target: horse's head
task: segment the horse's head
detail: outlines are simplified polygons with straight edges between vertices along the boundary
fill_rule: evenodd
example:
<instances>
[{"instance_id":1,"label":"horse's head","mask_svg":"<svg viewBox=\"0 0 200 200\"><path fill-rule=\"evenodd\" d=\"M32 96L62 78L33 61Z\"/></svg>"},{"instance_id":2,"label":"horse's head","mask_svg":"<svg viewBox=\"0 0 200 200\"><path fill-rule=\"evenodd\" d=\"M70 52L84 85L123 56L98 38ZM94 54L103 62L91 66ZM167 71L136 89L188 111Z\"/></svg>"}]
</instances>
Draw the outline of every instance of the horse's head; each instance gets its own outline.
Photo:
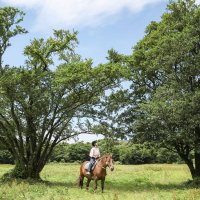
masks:
<instances>
[{"instance_id":1,"label":"horse's head","mask_svg":"<svg viewBox=\"0 0 200 200\"><path fill-rule=\"evenodd\" d=\"M108 166L112 172L114 170L114 166L113 162L112 155L109 154L105 155L105 157L106 166Z\"/></svg>"}]
</instances>

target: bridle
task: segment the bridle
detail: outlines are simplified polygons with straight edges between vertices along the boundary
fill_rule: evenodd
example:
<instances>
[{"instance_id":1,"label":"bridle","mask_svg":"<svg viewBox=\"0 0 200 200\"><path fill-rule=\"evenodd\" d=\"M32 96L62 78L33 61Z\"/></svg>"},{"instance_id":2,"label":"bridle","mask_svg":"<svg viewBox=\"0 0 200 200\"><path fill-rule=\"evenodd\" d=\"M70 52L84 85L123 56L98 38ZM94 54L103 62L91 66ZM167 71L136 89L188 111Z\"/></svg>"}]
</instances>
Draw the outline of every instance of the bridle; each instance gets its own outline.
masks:
<instances>
[{"instance_id":1,"label":"bridle","mask_svg":"<svg viewBox=\"0 0 200 200\"><path fill-rule=\"evenodd\" d=\"M106 157L106 161L105 165L100 166L98 163L98 167L99 165L102 169L106 169L106 167L109 167L111 171L114 169L112 158L112 156L109 156L110 158L108 161L108 157L107 155ZM101 158L97 161L100 161L104 158Z\"/></svg>"}]
</instances>

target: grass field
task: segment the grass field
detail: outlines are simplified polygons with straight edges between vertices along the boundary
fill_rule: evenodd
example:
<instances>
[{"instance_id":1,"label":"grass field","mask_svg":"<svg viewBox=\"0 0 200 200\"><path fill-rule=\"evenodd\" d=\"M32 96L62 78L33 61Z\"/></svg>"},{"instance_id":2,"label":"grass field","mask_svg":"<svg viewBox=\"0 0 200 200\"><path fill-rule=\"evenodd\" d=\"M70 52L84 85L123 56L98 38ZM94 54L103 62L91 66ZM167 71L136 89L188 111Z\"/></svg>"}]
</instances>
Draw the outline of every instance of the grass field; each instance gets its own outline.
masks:
<instances>
[{"instance_id":1,"label":"grass field","mask_svg":"<svg viewBox=\"0 0 200 200\"><path fill-rule=\"evenodd\" d=\"M113 172L108 171L105 184L105 193L101 193L99 181L97 192L93 192L93 183L92 181L88 192L85 188L81 190L75 184L79 174L79 165L71 164L47 164L41 174L41 176L44 182L30 182L16 180L5 182L0 182L0 200L200 200L200 189L189 186L185 184L191 177L186 165L164 164L160 165L116 165ZM0 165L0 177L14 166L11 165Z\"/></svg>"}]
</instances>

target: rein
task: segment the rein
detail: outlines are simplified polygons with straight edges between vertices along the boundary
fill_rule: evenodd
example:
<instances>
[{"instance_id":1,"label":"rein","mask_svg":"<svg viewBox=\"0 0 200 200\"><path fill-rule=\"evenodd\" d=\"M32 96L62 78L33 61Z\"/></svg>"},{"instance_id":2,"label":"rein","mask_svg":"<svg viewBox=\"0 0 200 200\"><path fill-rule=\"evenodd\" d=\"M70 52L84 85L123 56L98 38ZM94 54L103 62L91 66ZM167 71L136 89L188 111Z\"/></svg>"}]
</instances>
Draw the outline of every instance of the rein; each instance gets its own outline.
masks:
<instances>
[{"instance_id":1,"label":"rein","mask_svg":"<svg viewBox=\"0 0 200 200\"><path fill-rule=\"evenodd\" d=\"M101 163L101 159L102 158L98 159L96 165L102 168L102 169L106 169L106 167L104 167Z\"/></svg>"},{"instance_id":2,"label":"rein","mask_svg":"<svg viewBox=\"0 0 200 200\"><path fill-rule=\"evenodd\" d=\"M100 158L97 160L97 164L95 165L97 165L103 169L107 170L106 169L106 167L109 167L108 163L107 165L107 160L106 162L106 166L104 167L101 162L102 160L102 158ZM100 162L100 163L99 164L99 162ZM100 164L102 165L99 165Z\"/></svg>"}]
</instances>

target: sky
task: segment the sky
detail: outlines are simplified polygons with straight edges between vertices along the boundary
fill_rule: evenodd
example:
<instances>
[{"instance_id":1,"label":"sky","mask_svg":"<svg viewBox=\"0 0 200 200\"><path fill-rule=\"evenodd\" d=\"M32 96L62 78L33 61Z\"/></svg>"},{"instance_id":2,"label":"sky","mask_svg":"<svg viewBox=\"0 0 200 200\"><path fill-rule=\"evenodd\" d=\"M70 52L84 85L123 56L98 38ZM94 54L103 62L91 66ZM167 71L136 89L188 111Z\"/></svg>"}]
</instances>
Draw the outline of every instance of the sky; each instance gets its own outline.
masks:
<instances>
[{"instance_id":1,"label":"sky","mask_svg":"<svg viewBox=\"0 0 200 200\"><path fill-rule=\"evenodd\" d=\"M27 45L35 38L46 38L52 35L53 29L59 29L74 30L78 31L78 36L79 44L76 51L84 58L92 58L95 65L106 62L107 51L112 48L120 53L128 55L132 52L132 48L137 42L143 38L146 26L152 21L159 21L162 14L166 11L166 7L169 1L167 0L0 0L0 6L13 6L18 8L26 13L24 20L20 25L27 29L29 33L18 36L11 41L12 45L6 52L4 60L4 64L7 64L17 66L24 64L23 48ZM95 138L100 139L101 137L82 135L78 138L81 140L88 141L94 140Z\"/></svg>"},{"instance_id":2,"label":"sky","mask_svg":"<svg viewBox=\"0 0 200 200\"><path fill-rule=\"evenodd\" d=\"M162 14L165 11L168 0L0 0L0 6L13 6L18 8L26 13L23 23L20 24L30 32L27 34L18 36L12 40L12 46L7 50L4 64L15 65L23 65L24 61L23 50L26 45L30 44L30 41L36 38L46 38L52 35L54 29L59 29L74 30L78 31L78 36L79 44L76 51L84 58L92 58L95 65L106 62L107 51L112 48L113 48L120 53L129 54L132 52L132 48L144 35L145 27L152 21L159 21Z\"/></svg>"}]
</instances>

